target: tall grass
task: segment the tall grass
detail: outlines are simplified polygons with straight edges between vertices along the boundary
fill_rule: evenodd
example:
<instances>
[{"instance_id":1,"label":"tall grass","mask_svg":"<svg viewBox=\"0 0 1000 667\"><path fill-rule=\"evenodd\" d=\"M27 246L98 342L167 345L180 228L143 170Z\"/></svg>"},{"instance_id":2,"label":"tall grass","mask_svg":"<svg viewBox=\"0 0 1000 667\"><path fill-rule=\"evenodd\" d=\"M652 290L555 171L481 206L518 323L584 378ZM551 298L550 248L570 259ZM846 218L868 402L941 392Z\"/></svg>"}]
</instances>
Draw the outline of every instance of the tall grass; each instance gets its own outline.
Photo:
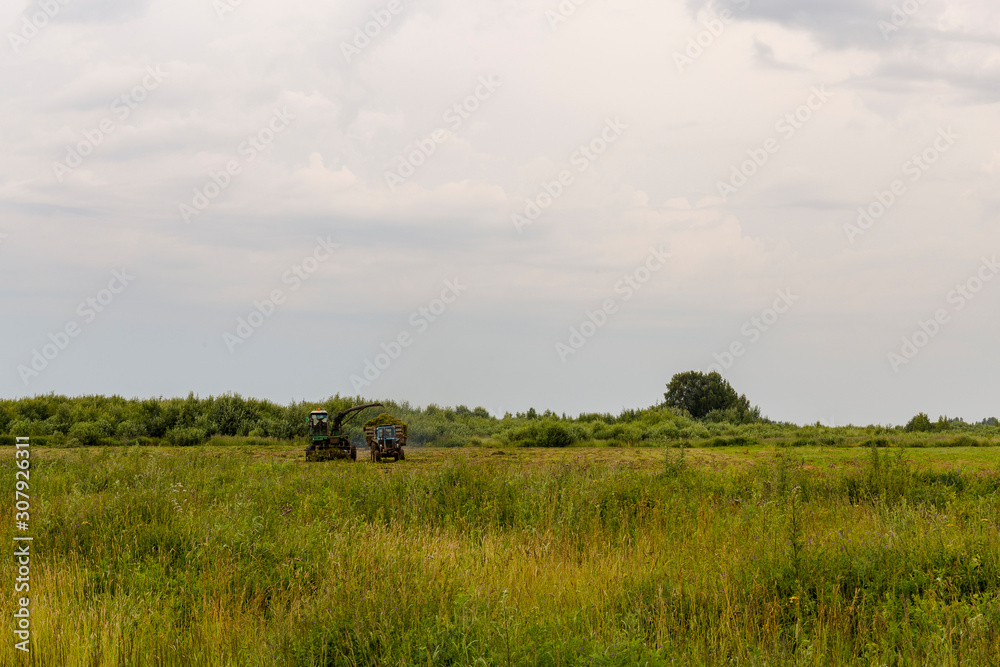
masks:
<instances>
[{"instance_id":1,"label":"tall grass","mask_svg":"<svg viewBox=\"0 0 1000 667\"><path fill-rule=\"evenodd\" d=\"M401 465L285 462L254 458L251 450L67 449L36 461L34 472L33 659L37 665L636 665L1000 665L1000 507L997 475L918 472L900 455L873 446L858 469L809 469L786 449L766 463L713 470L673 450L657 469L592 463L572 450L558 462L540 464L523 457L469 455L455 450L438 466L416 456ZM0 483L5 504L13 495L10 457ZM10 541L13 514L4 507L1 538ZM0 589L13 591L13 568L2 567ZM11 618L13 595L0 597L0 613ZM2 664L26 664L4 648Z\"/></svg>"}]
</instances>

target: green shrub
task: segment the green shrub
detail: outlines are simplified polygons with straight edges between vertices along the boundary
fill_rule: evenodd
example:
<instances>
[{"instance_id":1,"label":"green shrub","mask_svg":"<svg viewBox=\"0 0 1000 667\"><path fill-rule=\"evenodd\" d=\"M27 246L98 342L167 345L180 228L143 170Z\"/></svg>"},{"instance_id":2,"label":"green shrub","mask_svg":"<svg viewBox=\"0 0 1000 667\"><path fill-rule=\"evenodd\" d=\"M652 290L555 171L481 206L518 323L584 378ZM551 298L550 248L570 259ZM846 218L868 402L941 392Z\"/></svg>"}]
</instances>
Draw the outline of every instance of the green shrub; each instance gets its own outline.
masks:
<instances>
[{"instance_id":1,"label":"green shrub","mask_svg":"<svg viewBox=\"0 0 1000 667\"><path fill-rule=\"evenodd\" d=\"M175 428L167 432L165 439L168 445L177 446L195 446L205 443L208 439L208 434L203 430L198 428L191 427L187 428Z\"/></svg>"},{"instance_id":2,"label":"green shrub","mask_svg":"<svg viewBox=\"0 0 1000 667\"><path fill-rule=\"evenodd\" d=\"M776 443L776 446L784 448L793 447L799 447L812 446L816 444L816 442L808 438L798 438L793 440L784 440Z\"/></svg>"},{"instance_id":3,"label":"green shrub","mask_svg":"<svg viewBox=\"0 0 1000 667\"><path fill-rule=\"evenodd\" d=\"M94 422L78 422L69 429L67 446L96 446L100 444L105 435L100 427Z\"/></svg>"},{"instance_id":4,"label":"green shrub","mask_svg":"<svg viewBox=\"0 0 1000 667\"><path fill-rule=\"evenodd\" d=\"M46 446L55 444L60 442L56 436L31 436L29 442L30 446ZM16 441L17 436L9 435L0 435L0 446L8 446L12 447L16 445L17 439ZM61 437L65 440L65 435ZM60 436L63 434L56 434Z\"/></svg>"},{"instance_id":5,"label":"green shrub","mask_svg":"<svg viewBox=\"0 0 1000 667\"><path fill-rule=\"evenodd\" d=\"M706 446L713 447L740 446L745 447L758 444L754 439L743 436L736 436L728 438L719 437L715 438L706 443Z\"/></svg>"},{"instance_id":6,"label":"green shrub","mask_svg":"<svg viewBox=\"0 0 1000 667\"><path fill-rule=\"evenodd\" d=\"M262 426L258 427L263 429L265 436L283 439L291 439L294 435L294 431L290 424L286 420L272 419L266 419L261 422Z\"/></svg>"},{"instance_id":7,"label":"green shrub","mask_svg":"<svg viewBox=\"0 0 1000 667\"><path fill-rule=\"evenodd\" d=\"M140 423L132 420L127 420L118 424L114 434L123 442L135 441L139 438L146 435L145 430Z\"/></svg>"},{"instance_id":8,"label":"green shrub","mask_svg":"<svg viewBox=\"0 0 1000 667\"><path fill-rule=\"evenodd\" d=\"M31 427L32 425L30 420L21 419L12 421L8 426L8 433L13 436L31 436Z\"/></svg>"},{"instance_id":9,"label":"green shrub","mask_svg":"<svg viewBox=\"0 0 1000 667\"><path fill-rule=\"evenodd\" d=\"M502 434L503 439L516 446L537 447L567 447L577 440L576 431L560 422L546 419L546 420L534 420L522 426L506 430Z\"/></svg>"},{"instance_id":10,"label":"green shrub","mask_svg":"<svg viewBox=\"0 0 1000 667\"><path fill-rule=\"evenodd\" d=\"M965 435L963 435L951 440L937 443L937 446L944 447L979 447L984 444L978 439Z\"/></svg>"},{"instance_id":11,"label":"green shrub","mask_svg":"<svg viewBox=\"0 0 1000 667\"><path fill-rule=\"evenodd\" d=\"M573 436L567 428L558 422L553 422L548 424L543 428L538 442L539 446L546 447L567 447L573 443Z\"/></svg>"}]
</instances>

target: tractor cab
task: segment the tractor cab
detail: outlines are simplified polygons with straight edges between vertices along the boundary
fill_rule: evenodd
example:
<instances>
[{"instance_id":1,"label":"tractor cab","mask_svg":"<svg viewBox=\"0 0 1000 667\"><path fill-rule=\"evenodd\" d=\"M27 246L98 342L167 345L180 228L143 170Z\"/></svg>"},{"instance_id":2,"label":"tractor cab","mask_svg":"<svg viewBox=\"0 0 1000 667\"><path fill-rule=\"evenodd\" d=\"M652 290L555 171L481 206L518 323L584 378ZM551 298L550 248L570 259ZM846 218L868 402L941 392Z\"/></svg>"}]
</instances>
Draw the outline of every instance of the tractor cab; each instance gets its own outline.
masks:
<instances>
[{"instance_id":1,"label":"tractor cab","mask_svg":"<svg viewBox=\"0 0 1000 667\"><path fill-rule=\"evenodd\" d=\"M380 426L376 428L376 440L380 447L395 450L396 448L396 431L395 426L389 425L387 426Z\"/></svg>"},{"instance_id":2,"label":"tractor cab","mask_svg":"<svg viewBox=\"0 0 1000 667\"><path fill-rule=\"evenodd\" d=\"M327 411L314 411L310 413L309 422L309 428L310 436L317 438L323 438L329 436L329 416Z\"/></svg>"}]
</instances>

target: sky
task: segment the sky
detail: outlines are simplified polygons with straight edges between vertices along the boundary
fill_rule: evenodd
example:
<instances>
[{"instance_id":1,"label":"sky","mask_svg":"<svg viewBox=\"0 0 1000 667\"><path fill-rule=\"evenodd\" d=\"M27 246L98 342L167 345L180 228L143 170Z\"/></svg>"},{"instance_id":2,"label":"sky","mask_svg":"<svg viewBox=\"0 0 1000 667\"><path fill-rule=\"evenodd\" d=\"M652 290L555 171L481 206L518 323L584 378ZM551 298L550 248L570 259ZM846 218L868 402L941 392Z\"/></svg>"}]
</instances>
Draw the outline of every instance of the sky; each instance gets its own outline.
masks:
<instances>
[{"instance_id":1,"label":"sky","mask_svg":"<svg viewBox=\"0 0 1000 667\"><path fill-rule=\"evenodd\" d=\"M45 0L0 7L0 396L114 394L129 397L241 394L284 403L343 395L509 411L610 412L658 404L672 375L689 370L719 371L771 419L801 423L901 424L920 411L975 421L999 414L1000 236L1000 6L986 0L719 0L389 0L284 4L254 0Z\"/></svg>"}]
</instances>

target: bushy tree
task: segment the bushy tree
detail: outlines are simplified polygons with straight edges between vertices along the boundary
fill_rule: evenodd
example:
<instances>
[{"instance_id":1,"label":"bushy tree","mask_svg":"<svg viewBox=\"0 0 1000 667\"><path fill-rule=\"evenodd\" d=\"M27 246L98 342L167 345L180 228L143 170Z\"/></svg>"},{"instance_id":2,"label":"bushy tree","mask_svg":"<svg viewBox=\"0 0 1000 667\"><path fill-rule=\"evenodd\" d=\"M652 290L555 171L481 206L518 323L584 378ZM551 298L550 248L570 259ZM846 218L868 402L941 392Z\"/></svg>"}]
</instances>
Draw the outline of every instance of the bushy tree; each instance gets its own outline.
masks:
<instances>
[{"instance_id":1,"label":"bushy tree","mask_svg":"<svg viewBox=\"0 0 1000 667\"><path fill-rule=\"evenodd\" d=\"M666 405L686 412L696 419L703 419L710 415L713 419L745 423L760 420L760 409L751 406L745 395L739 395L728 382L717 371L707 374L696 371L675 374L667 386L667 391L664 396Z\"/></svg>"},{"instance_id":2,"label":"bushy tree","mask_svg":"<svg viewBox=\"0 0 1000 667\"><path fill-rule=\"evenodd\" d=\"M910 432L924 432L933 431L935 427L926 413L920 412L909 421L904 428L905 431Z\"/></svg>"},{"instance_id":3,"label":"bushy tree","mask_svg":"<svg viewBox=\"0 0 1000 667\"><path fill-rule=\"evenodd\" d=\"M567 447L573 443L573 435L566 427L557 422L550 422L541 430L538 444L543 447Z\"/></svg>"},{"instance_id":4,"label":"bushy tree","mask_svg":"<svg viewBox=\"0 0 1000 667\"><path fill-rule=\"evenodd\" d=\"M142 424L131 420L127 420L118 424L115 435L124 442L129 442L134 441L141 437L145 436L145 431Z\"/></svg>"},{"instance_id":5,"label":"bushy tree","mask_svg":"<svg viewBox=\"0 0 1000 667\"><path fill-rule=\"evenodd\" d=\"M83 446L96 446L101 444L104 433L98 424L94 422L78 422L71 427L68 434L70 439Z\"/></svg>"}]
</instances>

